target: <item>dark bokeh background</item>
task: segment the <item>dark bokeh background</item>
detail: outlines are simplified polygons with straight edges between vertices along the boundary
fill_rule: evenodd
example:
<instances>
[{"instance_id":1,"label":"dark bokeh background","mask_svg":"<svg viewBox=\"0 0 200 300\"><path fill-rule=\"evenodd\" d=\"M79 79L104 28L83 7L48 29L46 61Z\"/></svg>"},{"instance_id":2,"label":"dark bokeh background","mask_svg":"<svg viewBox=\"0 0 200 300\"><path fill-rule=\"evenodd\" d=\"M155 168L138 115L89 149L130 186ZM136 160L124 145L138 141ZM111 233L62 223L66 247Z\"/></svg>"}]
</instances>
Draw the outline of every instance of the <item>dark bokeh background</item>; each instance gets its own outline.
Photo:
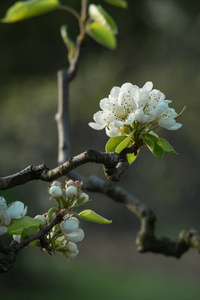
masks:
<instances>
[{"instance_id":1,"label":"dark bokeh background","mask_svg":"<svg viewBox=\"0 0 200 300\"><path fill-rule=\"evenodd\" d=\"M156 88L165 93L168 99L173 101L173 106L178 113L186 104L187 108L181 119L183 126L180 130L174 132L163 129L159 134L170 142L179 154L178 156L166 156L162 159L156 159L146 149L142 149L135 163L124 176L120 184L152 208L157 216L157 232L159 236L166 235L175 239L182 229L192 227L199 229L199 215L200 211L199 188L199 121L200 43L200 2L196 0L187 1L183 0L138 0L129 2L129 8L124 10L110 6L102 1L92 1L102 4L110 13L116 21L119 27L118 48L114 51L107 50L88 38L78 75L71 85L71 131L72 155L76 155L88 148L103 150L108 139L104 132L97 132L88 127L93 115L99 108L99 100L107 96L114 85L121 85L128 81L141 86L147 81L151 80ZM79 245L80 255L68 263L57 255L52 258L36 249L27 249L20 254L16 265L10 274L4 275L1 288L5 291L6 299L12 299L13 295L8 298L8 286L13 279L15 300L27 296L31 290L42 296L47 294L50 300L56 296L65 299L61 291L66 278L65 296L69 299L103 299L130 299L134 296L138 299L198 299L198 280L200 274L198 254L192 250L179 261L150 254L141 255L136 252L134 241L140 223L130 212L106 198L92 193L90 207L113 221L112 225L106 226L81 222L81 227L85 230L86 238ZM18 171L31 164L36 165L44 162L51 168L57 165L57 130L54 118L57 108L57 70L67 67L67 52L59 34L60 26L64 24L69 25L69 32L74 39L79 30L75 19L68 14L61 11L55 11L43 16L12 24L0 24L0 134L1 138L0 151L0 176L5 176ZM46 211L53 204L49 202L47 191L49 184L38 182L33 182L1 193L10 201L20 200L28 204L28 214L32 216ZM88 165L78 169L86 176L92 173L104 178L102 166ZM0 1L0 17L4 16L6 9L16 1ZM62 0L63 4L72 5L78 9L81 1L68 1ZM182 288L187 285L187 289Z\"/></svg>"}]
</instances>

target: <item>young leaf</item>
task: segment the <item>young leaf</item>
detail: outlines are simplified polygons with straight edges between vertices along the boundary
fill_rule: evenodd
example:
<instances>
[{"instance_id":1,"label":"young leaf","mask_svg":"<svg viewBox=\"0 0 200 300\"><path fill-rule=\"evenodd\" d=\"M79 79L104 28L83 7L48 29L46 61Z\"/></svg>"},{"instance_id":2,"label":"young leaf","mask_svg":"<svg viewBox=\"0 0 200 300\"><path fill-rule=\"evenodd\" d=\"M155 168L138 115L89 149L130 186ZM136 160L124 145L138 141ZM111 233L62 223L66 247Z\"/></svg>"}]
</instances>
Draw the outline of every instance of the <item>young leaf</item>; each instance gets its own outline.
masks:
<instances>
[{"instance_id":1,"label":"young leaf","mask_svg":"<svg viewBox=\"0 0 200 300\"><path fill-rule=\"evenodd\" d=\"M135 161L138 156L139 150L141 149L138 149L137 154L136 156L134 153L130 153L126 154L127 160L130 166L134 161Z\"/></svg>"},{"instance_id":2,"label":"young leaf","mask_svg":"<svg viewBox=\"0 0 200 300\"><path fill-rule=\"evenodd\" d=\"M61 35L64 42L68 50L68 57L69 61L73 58L75 51L75 44L70 38L67 31L67 27L66 25L62 25L60 29Z\"/></svg>"},{"instance_id":3,"label":"young leaf","mask_svg":"<svg viewBox=\"0 0 200 300\"><path fill-rule=\"evenodd\" d=\"M125 136L115 136L111 138L110 138L107 143L106 146L106 151L107 153L114 152L115 152L115 150L120 143L127 137Z\"/></svg>"},{"instance_id":4,"label":"young leaf","mask_svg":"<svg viewBox=\"0 0 200 300\"><path fill-rule=\"evenodd\" d=\"M122 153L122 150L126 148L129 144L130 143L134 133L134 131L133 131L128 135L130 136L128 136L116 147L115 152L119 154L121 151Z\"/></svg>"},{"instance_id":5,"label":"young leaf","mask_svg":"<svg viewBox=\"0 0 200 300\"><path fill-rule=\"evenodd\" d=\"M113 221L108 220L94 212L95 211L89 210L85 210L81 212L77 215L81 218L85 220L97 223L105 224L109 224Z\"/></svg>"},{"instance_id":6,"label":"young leaf","mask_svg":"<svg viewBox=\"0 0 200 300\"><path fill-rule=\"evenodd\" d=\"M88 35L92 38L97 42L110 49L113 50L116 48L117 44L115 36L110 30L101 25L96 22L91 22L87 27L87 31Z\"/></svg>"},{"instance_id":7,"label":"young leaf","mask_svg":"<svg viewBox=\"0 0 200 300\"><path fill-rule=\"evenodd\" d=\"M157 143L164 151L167 155L168 154L177 155L177 153L171 145L164 139L160 138Z\"/></svg>"},{"instance_id":8,"label":"young leaf","mask_svg":"<svg viewBox=\"0 0 200 300\"><path fill-rule=\"evenodd\" d=\"M19 219L14 219L12 223L8 226L8 229L6 233L12 235L20 235L22 233L23 229L27 227L34 226L39 227L41 222L42 221L38 219L34 219L30 217L26 216L23 217Z\"/></svg>"},{"instance_id":9,"label":"young leaf","mask_svg":"<svg viewBox=\"0 0 200 300\"><path fill-rule=\"evenodd\" d=\"M17 2L12 6L8 9L5 16L1 21L5 23L11 23L19 21L39 15L56 9L59 5L59 0L30 0L26 1L21 1Z\"/></svg>"},{"instance_id":10,"label":"young leaf","mask_svg":"<svg viewBox=\"0 0 200 300\"><path fill-rule=\"evenodd\" d=\"M112 5L124 8L127 8L128 6L128 5L127 1L123 0L103 0L106 2Z\"/></svg>"},{"instance_id":11,"label":"young leaf","mask_svg":"<svg viewBox=\"0 0 200 300\"><path fill-rule=\"evenodd\" d=\"M117 34L118 30L117 26L115 22L111 16L99 5L90 4L89 7L89 14L91 18L106 29L112 30L111 31L115 34Z\"/></svg>"},{"instance_id":12,"label":"young leaf","mask_svg":"<svg viewBox=\"0 0 200 300\"><path fill-rule=\"evenodd\" d=\"M163 157L164 153L163 149L157 144L158 140L159 140L155 135L151 134L144 134L146 135L142 135L142 138L144 142L148 147L153 154L154 156L159 157Z\"/></svg>"},{"instance_id":13,"label":"young leaf","mask_svg":"<svg viewBox=\"0 0 200 300\"><path fill-rule=\"evenodd\" d=\"M21 234L21 241L28 236L32 236L33 235L39 231L39 228L36 226L32 226L24 228ZM37 242L35 239L34 241L30 242L29 245L30 246L35 246Z\"/></svg>"}]
</instances>

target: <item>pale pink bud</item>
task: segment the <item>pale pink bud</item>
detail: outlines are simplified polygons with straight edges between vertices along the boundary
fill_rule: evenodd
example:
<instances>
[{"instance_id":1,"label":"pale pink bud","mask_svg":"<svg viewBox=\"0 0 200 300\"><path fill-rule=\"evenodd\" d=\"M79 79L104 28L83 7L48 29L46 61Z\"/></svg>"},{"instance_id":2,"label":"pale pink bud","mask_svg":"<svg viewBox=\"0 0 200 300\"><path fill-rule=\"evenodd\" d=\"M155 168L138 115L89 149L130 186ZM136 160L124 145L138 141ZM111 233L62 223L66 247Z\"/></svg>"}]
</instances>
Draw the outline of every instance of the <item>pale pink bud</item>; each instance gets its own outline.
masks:
<instances>
[{"instance_id":1,"label":"pale pink bud","mask_svg":"<svg viewBox=\"0 0 200 300\"><path fill-rule=\"evenodd\" d=\"M77 195L77 188L74 186L70 186L66 189L65 193L67 197L68 198L72 198Z\"/></svg>"}]
</instances>

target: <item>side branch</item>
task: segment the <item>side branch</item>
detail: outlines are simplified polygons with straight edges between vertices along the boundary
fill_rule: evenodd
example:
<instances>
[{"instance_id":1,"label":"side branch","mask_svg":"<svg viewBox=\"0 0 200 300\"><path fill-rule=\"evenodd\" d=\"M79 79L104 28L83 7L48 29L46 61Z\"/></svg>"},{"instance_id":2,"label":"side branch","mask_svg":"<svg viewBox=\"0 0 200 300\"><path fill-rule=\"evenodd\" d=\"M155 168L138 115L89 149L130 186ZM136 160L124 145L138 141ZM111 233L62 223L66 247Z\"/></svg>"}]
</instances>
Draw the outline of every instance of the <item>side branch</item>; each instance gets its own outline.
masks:
<instances>
[{"instance_id":1,"label":"side branch","mask_svg":"<svg viewBox=\"0 0 200 300\"><path fill-rule=\"evenodd\" d=\"M68 161L57 167L51 170L44 164L37 166L30 166L19 172L15 174L5 177L0 177L0 190L5 190L16 186L21 185L33 180L40 180L50 182L59 178L67 174L74 169L82 165L90 162L93 163L103 164L105 168L105 172L108 172L107 177L111 180L116 181L120 180L121 176L128 167L128 163L125 156L121 156L116 153L109 153L101 152L91 149L90 149L74 157L71 157Z\"/></svg>"},{"instance_id":2,"label":"side branch","mask_svg":"<svg viewBox=\"0 0 200 300\"><path fill-rule=\"evenodd\" d=\"M156 217L152 211L142 202L126 191L126 190L119 186L116 187L111 184L104 181L96 176L92 176L88 179L84 178L81 176L84 183L84 189L90 191L95 192L99 192L107 196L116 202L123 204L127 208L134 214L137 216L141 223L141 227L139 232L137 235L136 243L138 251L142 253L150 252L174 257L179 258L186 252L191 248L195 248L200 253L200 233L193 229L181 231L176 241L174 241L166 237L161 238L157 238L155 233L155 229ZM70 174L73 179L78 179L79 175L74 172Z\"/></svg>"},{"instance_id":3,"label":"side branch","mask_svg":"<svg viewBox=\"0 0 200 300\"><path fill-rule=\"evenodd\" d=\"M4 258L0 258L0 273L5 273L9 271L15 261L15 258L19 252L21 250L27 246L31 242L35 240L39 240L40 242L41 247L46 249L48 252L48 241L46 238L46 236L51 229L57 224L61 222L63 216L62 214L58 214L52 222L41 230L35 234L27 237L22 241L20 243L13 241L9 247L5 247L0 240L0 252L4 254Z\"/></svg>"}]
</instances>

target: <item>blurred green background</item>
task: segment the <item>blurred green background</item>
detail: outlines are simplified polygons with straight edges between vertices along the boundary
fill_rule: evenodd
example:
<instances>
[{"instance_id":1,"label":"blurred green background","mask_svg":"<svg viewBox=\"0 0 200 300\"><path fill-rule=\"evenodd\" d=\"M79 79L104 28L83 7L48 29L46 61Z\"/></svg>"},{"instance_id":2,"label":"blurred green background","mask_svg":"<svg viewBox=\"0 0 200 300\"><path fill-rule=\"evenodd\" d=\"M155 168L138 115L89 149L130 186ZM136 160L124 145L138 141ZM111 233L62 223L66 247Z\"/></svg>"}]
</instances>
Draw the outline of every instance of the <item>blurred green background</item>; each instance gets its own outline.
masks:
<instances>
[{"instance_id":1,"label":"blurred green background","mask_svg":"<svg viewBox=\"0 0 200 300\"><path fill-rule=\"evenodd\" d=\"M153 209L157 216L157 236L167 235L172 238L176 238L181 230L192 227L199 229L200 195L199 178L200 146L198 125L200 104L199 98L200 86L200 2L196 0L135 0L129 1L129 8L124 10L110 6L102 1L93 1L93 3L101 3L115 19L119 27L118 46L115 51L109 51L88 38L78 75L70 87L71 102L70 106L72 155L76 155L88 148L92 148L103 151L108 138L103 131L94 131L88 125L93 115L99 108L99 100L107 96L114 85L120 86L125 82L131 82L141 87L147 81L151 80L156 88L165 93L167 98L173 101L173 106L178 113L186 104L187 108L180 121L184 126L176 132L161 130L160 135L171 143L179 154L178 156L166 156L162 159L155 159L147 149L142 149L136 161L123 177L120 184ZM85 238L78 246L80 252L78 256L68 262L57 254L53 258L37 249L26 249L19 254L17 261L10 273L1 275L0 287L2 296L7 300L28 298L63 299L128 299L147 300L151 299L174 300L199 299L200 292L199 281L200 270L199 255L192 249L179 260L152 254L138 254L135 245L135 238L140 225L135 216L121 206L100 195L90 194L91 199L90 208L112 220L112 225L97 225L82 221L81 226L85 232ZM72 38L78 33L78 27L75 20L68 14L61 11L55 11L43 16L12 24L0 24L0 134L1 138L0 151L0 176L5 176L19 171L31 164L37 165L45 162L50 169L57 165L57 129L54 117L57 110L57 70L67 67L67 53L59 33L61 25L67 24ZM49 201L47 190L49 184L35 181L0 193L10 202L20 200L28 205L28 215L33 216L45 212L54 204ZM91 164L77 169L85 176L95 174L106 180L101 166ZM16 1L9 0L0 2L0 19L4 16L5 10ZM63 4L71 5L79 10L80 0L72 1L62 0Z\"/></svg>"}]
</instances>

